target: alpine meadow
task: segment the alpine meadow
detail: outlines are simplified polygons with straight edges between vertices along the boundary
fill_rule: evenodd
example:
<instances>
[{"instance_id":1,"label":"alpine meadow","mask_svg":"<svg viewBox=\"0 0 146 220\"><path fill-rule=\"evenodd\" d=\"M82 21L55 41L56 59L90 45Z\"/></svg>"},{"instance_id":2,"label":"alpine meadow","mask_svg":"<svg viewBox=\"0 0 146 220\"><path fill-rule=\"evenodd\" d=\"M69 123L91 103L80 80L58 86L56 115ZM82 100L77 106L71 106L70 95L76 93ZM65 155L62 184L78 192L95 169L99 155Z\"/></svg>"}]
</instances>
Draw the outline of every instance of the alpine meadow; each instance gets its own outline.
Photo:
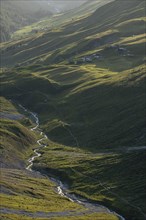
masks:
<instances>
[{"instance_id":1,"label":"alpine meadow","mask_svg":"<svg viewBox=\"0 0 146 220\"><path fill-rule=\"evenodd\" d=\"M146 0L140 0L19 0L0 0L1 35L0 46L0 128L1 180L1 204L0 219L6 220L146 220L146 214L146 81Z\"/></svg>"}]
</instances>

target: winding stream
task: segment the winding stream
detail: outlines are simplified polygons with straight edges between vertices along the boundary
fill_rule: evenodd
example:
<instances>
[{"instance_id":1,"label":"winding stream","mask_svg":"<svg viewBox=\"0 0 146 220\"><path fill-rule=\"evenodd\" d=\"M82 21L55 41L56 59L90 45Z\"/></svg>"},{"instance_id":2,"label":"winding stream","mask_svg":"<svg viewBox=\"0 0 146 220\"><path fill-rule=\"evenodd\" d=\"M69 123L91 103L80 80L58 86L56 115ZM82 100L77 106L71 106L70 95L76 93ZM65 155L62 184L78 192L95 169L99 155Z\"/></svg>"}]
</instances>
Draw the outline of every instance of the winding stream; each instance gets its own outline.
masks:
<instances>
[{"instance_id":1,"label":"winding stream","mask_svg":"<svg viewBox=\"0 0 146 220\"><path fill-rule=\"evenodd\" d=\"M126 220L126 219L117 213L108 209L107 207L100 205L99 204L90 202L86 199L82 197L78 196L77 196L74 194L70 194L67 192L67 188L61 181L51 177L46 177L56 184L57 188L57 193L61 196L65 197L72 202L74 202L84 206L84 207L88 209L87 213L98 213L100 212L105 213L109 213L113 214L119 218L119 220ZM41 131L40 130L40 134L42 137L41 139L37 140L38 148L37 147L34 151L34 156L31 157L28 161L29 163L26 169L31 172L37 172L39 171L32 170L33 162L35 159L41 156L41 153L38 152L40 148L46 148L47 146L41 143L44 140L48 139L46 135ZM31 129L32 131L39 130L39 120L37 114L30 111L29 111L21 105L19 103L19 107L32 116L35 121L36 125ZM40 173L41 175L46 176L44 175Z\"/></svg>"}]
</instances>

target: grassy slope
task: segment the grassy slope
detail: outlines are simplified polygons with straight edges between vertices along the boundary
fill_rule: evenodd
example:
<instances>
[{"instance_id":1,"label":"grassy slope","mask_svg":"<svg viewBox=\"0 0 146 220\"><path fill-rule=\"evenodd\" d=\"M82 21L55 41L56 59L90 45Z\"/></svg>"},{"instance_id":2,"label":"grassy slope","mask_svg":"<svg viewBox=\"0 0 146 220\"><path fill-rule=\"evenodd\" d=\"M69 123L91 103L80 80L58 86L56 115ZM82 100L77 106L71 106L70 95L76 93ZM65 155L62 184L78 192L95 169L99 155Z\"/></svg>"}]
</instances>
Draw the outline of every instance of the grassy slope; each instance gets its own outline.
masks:
<instances>
[{"instance_id":1,"label":"grassy slope","mask_svg":"<svg viewBox=\"0 0 146 220\"><path fill-rule=\"evenodd\" d=\"M145 212L145 197L144 188L146 179L145 170L145 152L126 152L124 153L121 151L109 154L99 153L94 154L88 151L81 150L69 147L66 147L56 144L50 142L48 148L42 151L42 157L36 161L34 167L39 170L46 173L50 173L53 175L59 175L63 182L68 182L71 191L86 197L89 199L100 202L101 204L105 204L123 214L126 216L126 219L144 219L143 212Z\"/></svg>"},{"instance_id":2,"label":"grassy slope","mask_svg":"<svg viewBox=\"0 0 146 220\"><path fill-rule=\"evenodd\" d=\"M15 107L11 102L7 100L2 97L0 97L1 109L1 114L3 114L0 119L0 130L1 134L0 138L1 146L1 166L3 167L24 168L25 164L23 159L26 159L30 153L30 148L31 150L33 145L34 146L36 142L36 138L34 134L27 128L25 127L31 125L28 119L25 119L23 115L22 114L22 118L18 119L20 115ZM12 120L14 117L14 115L17 120Z\"/></svg>"},{"instance_id":3,"label":"grassy slope","mask_svg":"<svg viewBox=\"0 0 146 220\"><path fill-rule=\"evenodd\" d=\"M89 151L100 152L110 152L116 150L116 154L105 156L96 155L98 157L84 155L77 161L77 155L80 157L79 151L75 157L73 161L72 157L74 150L71 148L71 155L67 158L68 153L65 148L45 152L48 157L42 156L41 164L45 169L50 168L62 170L65 175L66 179L71 178L69 182L73 190L92 199L99 200L122 211L130 219L142 219L141 212L138 207L145 211L143 191L144 193L145 176L143 171L144 163L144 154L140 151L127 154L120 152L119 154L119 149L124 149L128 146L136 146L145 145L145 128L144 124L145 114L145 70L144 59L145 53L144 49L145 43L144 26L145 28L144 7L144 1L117 1L101 8L90 17L81 18L77 21L72 21L71 25L67 24L58 30L53 30L44 35L26 39L23 46L3 53L2 66L29 61L26 67L12 68L1 75L2 89L2 93L9 97L14 97L21 101L27 106L38 113L40 117L42 127L51 139L61 143L76 146L76 137L81 148L85 148ZM103 56L105 60L95 61L89 65L68 65L67 58L78 59L86 54L91 54L99 51ZM119 44L128 49L135 56L131 57L121 56L115 51L107 47L114 44ZM99 185L99 181L91 179L95 176L100 176L100 181L103 181L107 186L112 188L112 192L118 194L118 196L110 193ZM96 48L94 44L97 38L100 39L100 43ZM0 48L8 48L12 45L4 44ZM49 161L54 156L54 163ZM123 203L119 196L125 198ZM83 175L79 174L78 171L83 171ZM28 66L34 62L40 63ZM86 178L89 173L92 178ZM70 170L71 165L75 170ZM75 138L70 134L71 130ZM126 164L129 169L125 168ZM17 45L19 42L13 43Z\"/></svg>"},{"instance_id":4,"label":"grassy slope","mask_svg":"<svg viewBox=\"0 0 146 220\"><path fill-rule=\"evenodd\" d=\"M85 52L92 53L100 50L104 50L106 45L120 42L122 38L127 38L127 37L144 33L145 24L145 20L142 19L145 17L145 6L143 1L127 1L129 3L123 2L119 9L121 2L117 1L117 3L109 3L108 6L104 6L100 8L92 15L88 17L82 17L77 20L70 21L70 24L65 24L56 29L54 24L54 29L45 34L41 33L30 38L16 42L14 48L10 50L10 45L5 44L1 46L5 48L4 55L2 59L2 65L13 65L19 62L20 63L33 62L33 61L49 63L59 62L65 60L66 61L69 57L74 59L80 55L84 55ZM138 48L134 45L126 46L127 49L136 54L139 49L144 53L144 35L143 40L140 44L139 42ZM96 48L95 45L96 41L100 43ZM22 45L18 47L21 41ZM135 40L136 36L134 36L133 41ZM131 63L131 60L128 61ZM125 24L124 22L128 22Z\"/></svg>"},{"instance_id":5,"label":"grassy slope","mask_svg":"<svg viewBox=\"0 0 146 220\"><path fill-rule=\"evenodd\" d=\"M73 203L71 203L66 199L61 197L55 192L54 187L55 189L55 184L51 183L49 180L44 177L26 172L27 171L21 171L13 169L3 169L2 172L3 179L2 184L3 190L7 191L8 195L2 194L3 202L3 207L5 207L18 210L26 210L31 212L40 211L45 212L49 211L49 212L73 210L80 208L81 207ZM63 202L64 206L61 206ZM13 198L12 196L13 193Z\"/></svg>"},{"instance_id":6,"label":"grassy slope","mask_svg":"<svg viewBox=\"0 0 146 220\"><path fill-rule=\"evenodd\" d=\"M4 79L1 80L2 90L6 95L14 97L20 100L23 98L24 104L40 114L43 127L50 138L64 144L69 144L75 146L76 144L73 138L65 128L70 129L78 140L80 147L86 147L91 150L109 149L127 146L139 146L145 144L145 128L143 118L145 118L145 86L144 82L145 76L145 68L143 65L120 73L115 73L101 69L96 69L94 65L89 66L73 67L60 66L53 69L31 73L31 68L25 73L24 69L22 68L17 71L11 72L6 74ZM7 89L7 82L14 81L14 84L11 84ZM32 106L32 102L36 103ZM23 74L23 81L21 79Z\"/></svg>"},{"instance_id":7,"label":"grassy slope","mask_svg":"<svg viewBox=\"0 0 146 220\"><path fill-rule=\"evenodd\" d=\"M44 3L40 5L40 3L36 1L35 3L31 1L21 1L21 3L20 3L17 1L8 1L1 0L0 4L1 8L0 14L1 22L0 26L1 28L1 35L0 42L10 40L11 36L12 33L20 28L21 28L26 25L32 24L32 23L37 21L43 17L52 15L51 11L49 11L49 6L47 9L47 4L45 1Z\"/></svg>"},{"instance_id":8,"label":"grassy slope","mask_svg":"<svg viewBox=\"0 0 146 220\"><path fill-rule=\"evenodd\" d=\"M69 11L69 12L64 13L55 15L47 19L47 18L31 25L17 31L13 34L12 38L15 39L25 38L27 36L31 36L29 35L34 34L32 30L36 29L41 33L47 30L56 30L63 24L68 24L71 22L73 22L80 19L82 17L86 17L88 16L94 11L98 8L107 3L109 2L106 0L97 0L95 1L88 1L81 6ZM110 3L111 0L109 0Z\"/></svg>"},{"instance_id":9,"label":"grassy slope","mask_svg":"<svg viewBox=\"0 0 146 220\"><path fill-rule=\"evenodd\" d=\"M85 209L81 206L75 203L71 202L67 199L58 195L55 188L56 188L55 184L46 178L36 173L31 173L24 170L26 158L30 157L32 147L35 147L36 139L35 135L27 128L24 126L32 126L29 120L23 116L23 118L15 120L10 120L9 117L20 116L21 109L17 109L16 106L9 101L2 97L0 97L1 109L1 114L3 114L1 121L1 135L0 139L1 145L1 179L0 183L1 187L1 192L0 196L1 200L1 209L9 209L13 211L6 214L4 214L1 211L0 218L9 220L18 219L34 219L35 214L37 212L50 213L54 212L58 216L58 212L70 212L70 216L64 218L62 213L61 217L53 217L53 219L71 219L69 220L78 219L97 219L101 220L103 219L118 220L118 218L112 214L98 213L85 213ZM32 217L26 216L24 211L32 213ZM21 214L12 213L16 211L21 211ZM37 215L35 219L41 219ZM42 219L46 219L46 217L42 217ZM47 217L47 219L51 219L51 217ZM80 212L79 216L75 216L79 214Z\"/></svg>"}]
</instances>

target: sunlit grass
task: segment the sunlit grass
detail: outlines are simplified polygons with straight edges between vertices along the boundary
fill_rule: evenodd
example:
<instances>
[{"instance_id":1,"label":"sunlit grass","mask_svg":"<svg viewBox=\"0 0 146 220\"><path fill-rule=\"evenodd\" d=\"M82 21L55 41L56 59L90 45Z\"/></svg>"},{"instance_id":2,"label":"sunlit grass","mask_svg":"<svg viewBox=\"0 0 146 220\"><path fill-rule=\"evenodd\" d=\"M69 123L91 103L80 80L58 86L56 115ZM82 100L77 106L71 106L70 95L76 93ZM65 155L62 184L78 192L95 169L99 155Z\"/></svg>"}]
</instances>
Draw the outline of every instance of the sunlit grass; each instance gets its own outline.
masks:
<instances>
[{"instance_id":1,"label":"sunlit grass","mask_svg":"<svg viewBox=\"0 0 146 220\"><path fill-rule=\"evenodd\" d=\"M1 186L6 189L9 193L7 194L1 193L1 207L4 207L16 210L23 210L33 212L39 211L46 212L55 212L71 210L74 211L80 210L80 212L83 208L77 204L69 201L69 200L64 197L59 196L56 192L55 189L55 184L54 184L44 177L37 175L34 177L24 171L15 170L9 169L10 170L4 169L2 169L1 172L2 178L1 182Z\"/></svg>"},{"instance_id":2,"label":"sunlit grass","mask_svg":"<svg viewBox=\"0 0 146 220\"><path fill-rule=\"evenodd\" d=\"M57 16L25 28L14 34L16 38L29 36L29 38L14 41L2 44L0 46L4 53L3 66L16 67L1 73L1 90L3 95L9 98L15 99L33 111L38 113L41 127L51 140L59 143L48 142L49 147L42 151L42 156L34 162L36 168L60 177L65 182L69 183L71 191L106 205L123 213L130 218L142 219L140 211L145 209L144 194L144 185L145 181L144 166L145 156L143 152L126 153L124 150L128 147L145 145L145 112L144 108L145 102L145 70L144 59L145 37L144 33L145 23L143 2L138 5L138 1L128 1L126 9L120 0L108 5L91 15L85 7L81 12L73 12L74 20L69 14ZM54 192L54 187L44 180L34 179L18 175L19 179L13 174L9 173L9 175L5 175L3 185L15 195L2 194L6 207L32 211L63 210L62 203L64 203L64 209L78 209L77 205L73 206L66 199L58 197ZM17 122L2 121L2 142L4 159L10 165L18 165L18 160L13 161L17 154L23 160L32 155L32 144L29 150L24 144L34 143L35 139L30 131ZM90 64L81 63L76 65L69 64L68 59L79 60L83 57L95 53L99 53L103 56L103 60L95 60ZM116 49L109 49L111 45L118 45L127 49L127 55L119 55ZM50 29L45 34L43 29L37 34L29 33L36 28L45 28L46 26ZM91 219L91 216L76 217L63 217L63 219ZM3 111L17 111L4 102ZM25 146L27 152L19 151ZM19 219L19 216L12 216L12 219ZM92 219L98 219L92 214ZM37 181L39 186L34 186ZM17 146L16 152L13 146ZM54 22L53 28L50 23ZM63 147L69 145L74 147ZM106 15L104 12L106 7Z\"/></svg>"},{"instance_id":3,"label":"sunlit grass","mask_svg":"<svg viewBox=\"0 0 146 220\"><path fill-rule=\"evenodd\" d=\"M101 214L92 214L88 215L74 216L70 216L64 217L66 216L60 217L62 216L58 217L52 217L48 218L50 217L45 218L44 216L44 218L30 217L20 215L10 214L3 214L0 216L4 219L2 220L19 220L21 216L21 220L35 220L33 219L40 220L46 220L50 219L55 220L92 220L90 219L95 220L118 220L118 217L114 216L111 214L99 213Z\"/></svg>"},{"instance_id":4,"label":"sunlit grass","mask_svg":"<svg viewBox=\"0 0 146 220\"><path fill-rule=\"evenodd\" d=\"M145 207L144 202L145 195L143 194L145 180L146 178L144 169L145 165L145 152L134 152L128 153L124 150L120 149L112 153L101 153L93 153L75 148L67 147L55 144L56 143L49 143L48 147L42 151L42 157L35 161L34 167L42 172L48 173L52 175L60 176L61 180L67 182L70 186L70 191L78 194L102 204L107 204L111 207L115 208L120 207L123 213L128 216L132 216L131 212L135 211L135 217L140 215L143 220L142 210L144 212ZM134 191L136 196L132 196ZM128 168L126 170L125 163ZM129 171L131 175L129 179ZM122 175L125 178L121 178ZM139 208L139 207L141 207L141 212ZM129 210L134 210L130 212Z\"/></svg>"}]
</instances>

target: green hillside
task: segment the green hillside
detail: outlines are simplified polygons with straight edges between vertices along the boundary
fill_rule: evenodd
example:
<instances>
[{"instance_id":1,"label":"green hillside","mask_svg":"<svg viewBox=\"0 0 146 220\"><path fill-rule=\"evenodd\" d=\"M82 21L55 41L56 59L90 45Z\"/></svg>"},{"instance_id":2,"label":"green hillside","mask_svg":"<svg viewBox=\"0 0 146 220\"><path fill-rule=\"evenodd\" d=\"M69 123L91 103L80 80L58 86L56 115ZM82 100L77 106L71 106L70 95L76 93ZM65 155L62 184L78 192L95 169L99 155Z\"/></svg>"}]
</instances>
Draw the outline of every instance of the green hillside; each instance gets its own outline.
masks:
<instances>
[{"instance_id":1,"label":"green hillside","mask_svg":"<svg viewBox=\"0 0 146 220\"><path fill-rule=\"evenodd\" d=\"M34 38L29 38L25 41L11 44L2 44L3 55L2 58L2 65L14 65L21 66L17 69L9 70L4 79L4 84L2 84L2 91L4 85L13 78L14 82L6 89L7 95L14 93L23 98L24 103L38 112L42 118L42 123L46 131L50 138L63 144L68 144L75 145L74 141L62 127L62 123L67 124L77 138L80 146L90 148L91 150L110 147L115 148L123 146L136 146L145 144L145 138L143 134L145 130L144 125L145 85L144 87L145 69L144 63L145 55L144 47L145 43L145 33L144 35L145 20L144 16L145 6L143 1L131 1L125 2L117 1L108 4L100 8L90 16L86 18L82 18L78 21L72 21L73 23L62 26L60 30L49 32L43 35L39 35ZM81 60L87 56L91 59L89 63ZM124 52L118 51L118 48L125 48ZM107 15L107 19L103 19L103 12ZM50 114L50 107L56 111ZM131 33L129 27L134 30L136 31ZM93 54L98 54L97 59ZM32 100L38 100L34 104ZM30 94L29 99L26 94ZM51 121L53 126L49 126ZM33 94L30 93L33 89ZM22 67L26 65L29 67Z\"/></svg>"},{"instance_id":2,"label":"green hillside","mask_svg":"<svg viewBox=\"0 0 146 220\"><path fill-rule=\"evenodd\" d=\"M97 219L102 220L103 218L111 220L118 220L118 217L111 213L104 213L101 211L90 210L90 206L88 209L81 205L70 201L70 200L65 197L61 197L57 192L57 188L56 184L49 179L36 172L29 172L25 169L27 159L33 154L32 149L37 147L36 141L39 137L38 131L34 133L28 129L34 126L30 119L30 115L25 113L17 104L8 100L3 97L0 97L0 102L1 106L0 113L0 130L1 134L0 139L1 145L0 149L1 159L1 179L0 183L1 191L0 195L1 201L1 209L0 218L6 220L23 219L21 220L44 219L51 219L53 215L53 219L60 220L68 219L73 220L77 219L78 220L83 219L87 220L91 219Z\"/></svg>"},{"instance_id":3,"label":"green hillside","mask_svg":"<svg viewBox=\"0 0 146 220\"><path fill-rule=\"evenodd\" d=\"M121 214L128 220L135 219L145 219L145 195L144 190L146 178L145 171L145 165L146 167L145 158L146 155L144 151L139 152L133 151L121 151L111 152L91 153L91 152L69 147L66 147L56 144L50 142L48 148L40 152L42 153L42 157L35 161L34 168L41 171L42 173L55 175L60 177L62 181L69 184L71 193L76 193L96 202L107 206Z\"/></svg>"},{"instance_id":4,"label":"green hillside","mask_svg":"<svg viewBox=\"0 0 146 220\"><path fill-rule=\"evenodd\" d=\"M33 145L33 147L34 147L36 143L36 139L35 135L25 126L30 126L32 125L29 119L25 118L24 115L20 114L14 105L9 101L2 97L0 97L0 107L1 105L0 112L0 135L1 147L0 151L1 155L1 167L14 168L24 168L25 166L24 160L27 159L28 155L29 155Z\"/></svg>"},{"instance_id":5,"label":"green hillside","mask_svg":"<svg viewBox=\"0 0 146 220\"><path fill-rule=\"evenodd\" d=\"M105 2L101 1L87 2L77 10L53 17L48 20L28 26L16 33L12 42L1 43L0 48L2 53L0 78L1 82L1 94L9 99L13 99L39 115L41 129L47 134L49 141L47 147L40 150L42 156L35 160L34 168L46 174L59 177L64 183L68 183L70 192L74 192L98 203L103 204L121 214L128 220L144 220L146 216L145 209L145 187L146 179L145 170L146 122L145 111L146 103L145 82L146 76L145 59L145 26L146 22L145 11L145 2L141 0L125 1L118 0ZM26 135L27 131L16 122L10 123L2 126L9 133L12 126L18 126ZM39 31L34 35L29 34L34 27L39 29L47 27L48 21L48 30ZM26 38L20 39L22 34L26 34ZM107 215L103 220L109 219Z\"/></svg>"},{"instance_id":6,"label":"green hillside","mask_svg":"<svg viewBox=\"0 0 146 220\"><path fill-rule=\"evenodd\" d=\"M28 37L26 40L22 40L14 43L8 44L2 44L1 49L4 55L2 59L2 66L9 66L20 63L27 65L30 63L37 62L50 64L54 63L63 62L68 63L68 59L73 60L80 59L78 58L87 54L102 53L105 57L107 50L105 52L106 46L118 44L122 47L126 47L126 49L134 56L132 61L132 56L127 55L123 61L127 60L126 62L128 66L135 63L135 57L137 62L137 55L141 55L139 58L142 62L144 54L144 44L145 38L144 34L145 24L145 5L143 1L127 1L129 3L116 1L116 3L110 3L98 9L93 15L84 18L83 16L77 20L71 20L69 24L63 23L62 26L59 22L60 27L61 28L55 28L57 24L55 20L54 26L51 31L44 33L39 33L31 38ZM136 40L138 43L138 50L137 52ZM104 19L104 12L106 15L107 19ZM110 52L114 55L114 50ZM62 19L59 16L59 21ZM118 3L120 6L118 9ZM139 36L139 40L136 38ZM130 39L131 43L128 43ZM104 61L107 63L107 59ZM64 21L64 16L62 21ZM132 39L128 38L132 37ZM123 6L122 8L121 3Z\"/></svg>"},{"instance_id":7,"label":"green hillside","mask_svg":"<svg viewBox=\"0 0 146 220\"><path fill-rule=\"evenodd\" d=\"M48 8L47 9L47 4L45 1L40 4L39 1L21 1L12 0L14 1L6 0L8 1L1 0L0 3L1 10L0 11L0 15L1 23L0 27L1 31L1 35L0 42L6 41L10 39L13 32L21 28L26 25L32 24L32 23L37 21L44 17L52 15L51 9L50 11L48 6Z\"/></svg>"}]
</instances>

